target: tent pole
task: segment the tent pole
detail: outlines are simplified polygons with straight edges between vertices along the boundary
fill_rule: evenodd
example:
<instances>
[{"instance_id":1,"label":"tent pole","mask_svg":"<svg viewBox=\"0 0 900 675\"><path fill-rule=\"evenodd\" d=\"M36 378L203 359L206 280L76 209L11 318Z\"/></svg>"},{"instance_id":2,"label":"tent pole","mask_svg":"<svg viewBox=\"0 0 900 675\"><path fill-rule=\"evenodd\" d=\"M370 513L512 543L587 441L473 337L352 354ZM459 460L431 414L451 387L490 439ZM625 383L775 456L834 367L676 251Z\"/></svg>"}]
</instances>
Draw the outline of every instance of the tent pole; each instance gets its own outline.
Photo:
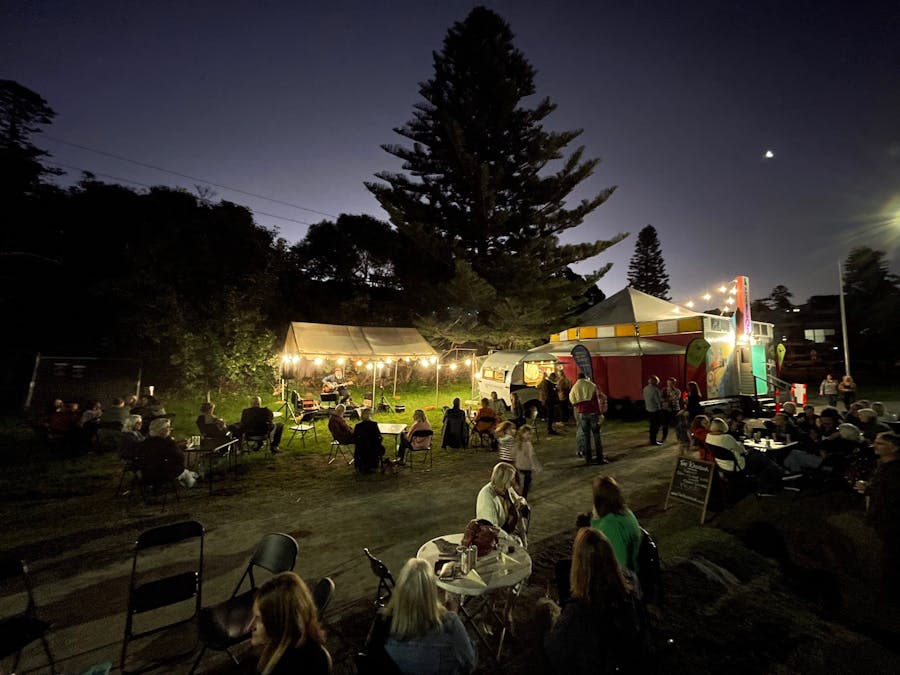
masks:
<instances>
[{"instance_id":1,"label":"tent pole","mask_svg":"<svg viewBox=\"0 0 900 675\"><path fill-rule=\"evenodd\" d=\"M395 366L392 400L396 400L397 383L398 367L399 363L396 360L394 364Z\"/></svg>"},{"instance_id":2,"label":"tent pole","mask_svg":"<svg viewBox=\"0 0 900 675\"><path fill-rule=\"evenodd\" d=\"M435 364L436 388L436 401L435 405L437 409L439 406L439 373L440 359L437 359Z\"/></svg>"}]
</instances>

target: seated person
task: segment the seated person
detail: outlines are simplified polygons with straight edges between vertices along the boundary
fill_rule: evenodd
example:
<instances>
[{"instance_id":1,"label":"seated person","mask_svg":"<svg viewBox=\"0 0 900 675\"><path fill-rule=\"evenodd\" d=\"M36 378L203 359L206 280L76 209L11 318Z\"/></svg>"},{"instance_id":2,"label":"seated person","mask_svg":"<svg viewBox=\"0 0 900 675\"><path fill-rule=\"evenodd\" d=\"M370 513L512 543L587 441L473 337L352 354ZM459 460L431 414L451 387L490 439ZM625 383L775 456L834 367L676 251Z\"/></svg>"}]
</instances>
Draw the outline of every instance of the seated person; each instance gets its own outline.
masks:
<instances>
[{"instance_id":1,"label":"seated person","mask_svg":"<svg viewBox=\"0 0 900 675\"><path fill-rule=\"evenodd\" d=\"M187 470L185 464L185 456L183 450L175 440L171 438L171 421L166 418L157 418L151 422L148 437L140 446L140 452L137 459L143 482L150 485L159 485L176 479L187 487L193 487L198 475Z\"/></svg>"},{"instance_id":2,"label":"seated person","mask_svg":"<svg viewBox=\"0 0 900 675\"><path fill-rule=\"evenodd\" d=\"M890 422L897 421L897 415L885 409L885 404L879 401L873 401L871 407L876 413L878 421L887 423Z\"/></svg>"},{"instance_id":3,"label":"seated person","mask_svg":"<svg viewBox=\"0 0 900 675\"><path fill-rule=\"evenodd\" d=\"M242 435L262 436L267 435L270 439L270 449L273 454L279 452L279 447L283 433L283 423L274 423L274 413L267 407L262 407L260 396L256 396L251 399L251 407L243 409L241 417L240 428Z\"/></svg>"},{"instance_id":4,"label":"seated person","mask_svg":"<svg viewBox=\"0 0 900 675\"><path fill-rule=\"evenodd\" d=\"M101 428L108 428L121 430L122 426L130 411L125 408L125 403L123 399L118 397L113 397L111 405L103 410L99 421Z\"/></svg>"},{"instance_id":5,"label":"seated person","mask_svg":"<svg viewBox=\"0 0 900 675\"><path fill-rule=\"evenodd\" d=\"M878 434L885 432L891 432L892 430L890 426L884 422L879 420L877 413L873 408L863 408L858 411L858 416L860 421L859 428L862 434L869 442L873 442Z\"/></svg>"},{"instance_id":6,"label":"seated person","mask_svg":"<svg viewBox=\"0 0 900 675\"><path fill-rule=\"evenodd\" d=\"M814 406L810 405L804 405L802 414L797 417L796 422L798 429L808 437L813 442L819 440L817 422L819 416L815 412Z\"/></svg>"},{"instance_id":7,"label":"seated person","mask_svg":"<svg viewBox=\"0 0 900 675\"><path fill-rule=\"evenodd\" d=\"M728 473L742 473L746 472L750 475L756 476L760 492L771 494L780 488L784 471L764 453L758 450L747 451L744 446L728 433L728 425L724 419L717 417L710 422L709 431L706 440L707 445L722 449L731 454L733 460L717 456L715 460L720 469Z\"/></svg>"},{"instance_id":8,"label":"seated person","mask_svg":"<svg viewBox=\"0 0 900 675\"><path fill-rule=\"evenodd\" d=\"M339 404L345 404L350 400L351 396L348 388L350 383L345 380L342 368L335 368L333 373L322 378L322 393L337 393Z\"/></svg>"},{"instance_id":9,"label":"seated person","mask_svg":"<svg viewBox=\"0 0 900 675\"><path fill-rule=\"evenodd\" d=\"M375 421L371 419L372 413L371 408L362 408L361 419L353 428L354 460L357 471L364 474L371 473L377 469L385 453L381 434Z\"/></svg>"},{"instance_id":10,"label":"seated person","mask_svg":"<svg viewBox=\"0 0 900 675\"><path fill-rule=\"evenodd\" d=\"M232 425L229 427L223 419L215 416L215 403L208 401L201 404L200 413L196 420L196 424L201 434L201 438L207 438L217 443L224 443L230 440L237 435L238 429L238 425Z\"/></svg>"},{"instance_id":11,"label":"seated person","mask_svg":"<svg viewBox=\"0 0 900 675\"><path fill-rule=\"evenodd\" d=\"M453 407L445 410L443 421L442 448L467 448L469 443L469 428L465 411L461 409L461 402L459 398L453 399Z\"/></svg>"},{"instance_id":12,"label":"seated person","mask_svg":"<svg viewBox=\"0 0 900 675\"><path fill-rule=\"evenodd\" d=\"M729 433L737 439L742 439L746 436L745 431L744 412L739 409L734 409L729 414L728 421Z\"/></svg>"},{"instance_id":13,"label":"seated person","mask_svg":"<svg viewBox=\"0 0 900 675\"><path fill-rule=\"evenodd\" d=\"M488 398L481 398L481 407L477 412L474 419L474 430L479 433L485 433L490 435L492 439L497 422L497 418Z\"/></svg>"},{"instance_id":14,"label":"seated person","mask_svg":"<svg viewBox=\"0 0 900 675\"><path fill-rule=\"evenodd\" d=\"M477 664L477 656L473 642L458 615L440 602L433 569L426 561L411 557L401 570L390 600L385 608L380 610L367 643L367 653L381 662L376 670L381 673L399 672L406 674L467 674L473 672Z\"/></svg>"},{"instance_id":15,"label":"seated person","mask_svg":"<svg viewBox=\"0 0 900 675\"><path fill-rule=\"evenodd\" d=\"M332 671L332 659L325 646L325 635L320 625L317 608L311 592L303 580L293 572L283 572L272 577L261 585L253 605L253 617L251 637L251 645L260 650L258 665L259 672L268 675L285 675L299 673L307 675L329 675Z\"/></svg>"},{"instance_id":16,"label":"seated person","mask_svg":"<svg viewBox=\"0 0 900 675\"><path fill-rule=\"evenodd\" d=\"M797 409L795 403L789 401L787 402L783 403L781 413L787 416L790 422L795 423L795 419L797 414Z\"/></svg>"},{"instance_id":17,"label":"seated person","mask_svg":"<svg viewBox=\"0 0 900 675\"><path fill-rule=\"evenodd\" d=\"M418 409L413 412L413 423L409 428L405 434L401 435L397 458L400 463L404 462L406 451L410 449L415 450L422 450L428 447L432 441L431 436L413 435L418 431L431 431L432 427L428 421L423 410Z\"/></svg>"},{"instance_id":18,"label":"seated person","mask_svg":"<svg viewBox=\"0 0 900 675\"><path fill-rule=\"evenodd\" d=\"M572 550L571 570L568 581L572 598L560 608L548 599L543 606L547 611L552 626L544 637L544 650L553 673L577 674L627 672L654 672L646 660L649 642L648 623L639 584L631 572L620 567L608 539L601 532L585 527L578 530Z\"/></svg>"},{"instance_id":19,"label":"seated person","mask_svg":"<svg viewBox=\"0 0 900 675\"><path fill-rule=\"evenodd\" d=\"M476 503L476 519L485 520L511 534L523 534L520 527L523 507L527 509L527 501L517 493L513 487L517 478L517 471L514 465L505 462L499 462L493 468L490 481L478 492Z\"/></svg>"},{"instance_id":20,"label":"seated person","mask_svg":"<svg viewBox=\"0 0 900 675\"><path fill-rule=\"evenodd\" d=\"M143 421L140 415L136 415L130 414L125 420L121 431L116 440L117 444L117 452L122 460L129 461L133 460L137 444L141 443L145 440L145 436L141 432Z\"/></svg>"},{"instance_id":21,"label":"seated person","mask_svg":"<svg viewBox=\"0 0 900 675\"><path fill-rule=\"evenodd\" d=\"M591 527L605 535L610 543L620 566L638 574L638 557L643 536L638 520L627 506L621 491L615 479L609 476L597 476L592 480L593 502L593 512L591 520Z\"/></svg>"},{"instance_id":22,"label":"seated person","mask_svg":"<svg viewBox=\"0 0 900 675\"><path fill-rule=\"evenodd\" d=\"M692 421L690 425L690 435L693 448L697 449L700 455L700 459L706 461L715 461L715 457L710 453L706 447L706 441L709 430L710 418L705 415L697 415Z\"/></svg>"},{"instance_id":23,"label":"seated person","mask_svg":"<svg viewBox=\"0 0 900 675\"><path fill-rule=\"evenodd\" d=\"M503 419L505 414L509 409L503 400L499 398L496 391L491 391L489 405L493 412L495 419L499 421Z\"/></svg>"},{"instance_id":24,"label":"seated person","mask_svg":"<svg viewBox=\"0 0 900 675\"><path fill-rule=\"evenodd\" d=\"M329 414L328 428L331 433L334 440L343 445L354 445L353 430L347 422L344 416L347 408L342 404L338 404Z\"/></svg>"}]
</instances>

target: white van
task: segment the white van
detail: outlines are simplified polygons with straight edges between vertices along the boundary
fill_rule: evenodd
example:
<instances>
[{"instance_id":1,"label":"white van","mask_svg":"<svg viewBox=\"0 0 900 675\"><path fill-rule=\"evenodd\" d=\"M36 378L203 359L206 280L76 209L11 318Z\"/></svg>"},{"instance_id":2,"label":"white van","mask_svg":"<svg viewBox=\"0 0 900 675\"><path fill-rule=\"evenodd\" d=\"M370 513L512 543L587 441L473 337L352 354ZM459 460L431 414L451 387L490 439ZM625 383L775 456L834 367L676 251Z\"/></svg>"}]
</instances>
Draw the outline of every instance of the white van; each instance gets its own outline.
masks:
<instances>
[{"instance_id":1,"label":"white van","mask_svg":"<svg viewBox=\"0 0 900 675\"><path fill-rule=\"evenodd\" d=\"M491 392L496 392L499 398L509 407L511 400L511 393L516 392L524 407L526 402L539 398L536 386L541 378L541 373L550 374L557 369L559 362L556 357L545 352L514 351L500 350L488 355L477 374L479 381L479 395L483 398L491 398Z\"/></svg>"}]
</instances>

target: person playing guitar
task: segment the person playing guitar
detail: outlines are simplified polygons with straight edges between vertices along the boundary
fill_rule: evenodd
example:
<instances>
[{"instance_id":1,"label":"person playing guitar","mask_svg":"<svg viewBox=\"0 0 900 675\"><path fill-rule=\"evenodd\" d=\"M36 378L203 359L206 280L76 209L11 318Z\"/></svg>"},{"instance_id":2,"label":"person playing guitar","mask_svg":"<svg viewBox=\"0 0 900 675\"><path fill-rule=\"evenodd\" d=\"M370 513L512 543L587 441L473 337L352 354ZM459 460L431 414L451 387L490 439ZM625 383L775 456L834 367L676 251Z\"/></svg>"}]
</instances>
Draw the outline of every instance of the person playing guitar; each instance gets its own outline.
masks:
<instances>
[{"instance_id":1,"label":"person playing guitar","mask_svg":"<svg viewBox=\"0 0 900 675\"><path fill-rule=\"evenodd\" d=\"M344 379L344 374L342 368L335 368L332 374L325 376L322 380L322 393L338 393L338 404L345 404L351 397L349 387L352 383Z\"/></svg>"}]
</instances>

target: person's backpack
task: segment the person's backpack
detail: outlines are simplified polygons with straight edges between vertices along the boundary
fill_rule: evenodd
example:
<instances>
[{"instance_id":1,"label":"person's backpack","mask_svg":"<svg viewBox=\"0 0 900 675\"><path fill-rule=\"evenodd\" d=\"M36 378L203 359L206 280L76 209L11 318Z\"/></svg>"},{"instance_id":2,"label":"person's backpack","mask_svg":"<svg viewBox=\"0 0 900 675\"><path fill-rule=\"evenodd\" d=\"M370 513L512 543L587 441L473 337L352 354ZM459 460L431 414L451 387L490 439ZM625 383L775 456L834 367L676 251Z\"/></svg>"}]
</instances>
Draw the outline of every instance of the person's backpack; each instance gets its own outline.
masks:
<instances>
[{"instance_id":1,"label":"person's backpack","mask_svg":"<svg viewBox=\"0 0 900 675\"><path fill-rule=\"evenodd\" d=\"M659 550L654 540L647 530L641 527L642 537L638 555L638 577L645 601L650 604L658 605L662 604L663 594Z\"/></svg>"}]
</instances>

